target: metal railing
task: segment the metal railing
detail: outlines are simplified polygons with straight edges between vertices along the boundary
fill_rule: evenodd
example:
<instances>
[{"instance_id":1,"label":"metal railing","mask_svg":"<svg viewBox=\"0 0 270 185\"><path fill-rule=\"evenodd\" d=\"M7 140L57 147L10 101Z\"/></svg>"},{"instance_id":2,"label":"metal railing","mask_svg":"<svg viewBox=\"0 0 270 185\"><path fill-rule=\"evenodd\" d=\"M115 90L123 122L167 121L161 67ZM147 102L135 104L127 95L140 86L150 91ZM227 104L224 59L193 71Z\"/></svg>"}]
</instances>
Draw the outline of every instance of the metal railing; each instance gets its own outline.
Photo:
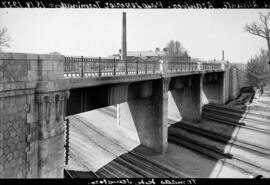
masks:
<instances>
[{"instance_id":1,"label":"metal railing","mask_svg":"<svg viewBox=\"0 0 270 185\"><path fill-rule=\"evenodd\" d=\"M221 63L202 63L202 70L212 70L221 69Z\"/></svg>"},{"instance_id":2,"label":"metal railing","mask_svg":"<svg viewBox=\"0 0 270 185\"><path fill-rule=\"evenodd\" d=\"M186 72L199 71L199 67L197 63L187 62L180 62L176 63L169 63L163 64L164 68L164 71L168 73L179 72Z\"/></svg>"},{"instance_id":3,"label":"metal railing","mask_svg":"<svg viewBox=\"0 0 270 185\"><path fill-rule=\"evenodd\" d=\"M149 74L164 73L190 72L197 71L220 70L222 70L222 63L198 63L186 62L170 63L154 61L138 61L140 60L134 61L114 59L95 58L75 57L65 57L65 67L64 76L73 78L94 77L112 76L133 75Z\"/></svg>"}]
</instances>

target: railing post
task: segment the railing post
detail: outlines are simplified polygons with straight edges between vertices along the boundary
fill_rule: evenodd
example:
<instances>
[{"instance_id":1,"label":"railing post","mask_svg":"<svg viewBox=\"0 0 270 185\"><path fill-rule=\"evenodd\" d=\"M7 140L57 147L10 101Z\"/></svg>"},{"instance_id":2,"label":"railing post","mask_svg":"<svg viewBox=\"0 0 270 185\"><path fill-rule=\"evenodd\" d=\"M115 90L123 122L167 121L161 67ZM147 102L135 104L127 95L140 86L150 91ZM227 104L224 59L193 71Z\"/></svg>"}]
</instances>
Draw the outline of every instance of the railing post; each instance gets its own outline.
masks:
<instances>
[{"instance_id":1,"label":"railing post","mask_svg":"<svg viewBox=\"0 0 270 185\"><path fill-rule=\"evenodd\" d=\"M223 62L221 65L221 70L223 70L224 72L225 68L225 64Z\"/></svg>"},{"instance_id":2,"label":"railing post","mask_svg":"<svg viewBox=\"0 0 270 185\"><path fill-rule=\"evenodd\" d=\"M114 67L113 76L117 75L116 74L116 67L115 56L113 61Z\"/></svg>"},{"instance_id":3,"label":"railing post","mask_svg":"<svg viewBox=\"0 0 270 185\"><path fill-rule=\"evenodd\" d=\"M64 57L64 67L65 71L64 69L64 74L67 74L67 68L66 57Z\"/></svg>"},{"instance_id":4,"label":"railing post","mask_svg":"<svg viewBox=\"0 0 270 185\"><path fill-rule=\"evenodd\" d=\"M155 72L155 62L153 62L153 75Z\"/></svg>"},{"instance_id":5,"label":"railing post","mask_svg":"<svg viewBox=\"0 0 270 185\"><path fill-rule=\"evenodd\" d=\"M138 60L136 60L136 74L138 74Z\"/></svg>"},{"instance_id":6,"label":"railing post","mask_svg":"<svg viewBox=\"0 0 270 185\"><path fill-rule=\"evenodd\" d=\"M100 65L101 61L101 57L99 57L99 76L101 76L101 63Z\"/></svg>"},{"instance_id":7,"label":"railing post","mask_svg":"<svg viewBox=\"0 0 270 185\"><path fill-rule=\"evenodd\" d=\"M81 77L83 78L84 77L84 73L83 68L84 68L83 61L83 56L81 56Z\"/></svg>"},{"instance_id":8,"label":"railing post","mask_svg":"<svg viewBox=\"0 0 270 185\"><path fill-rule=\"evenodd\" d=\"M145 59L145 74L147 74L147 63Z\"/></svg>"}]
</instances>

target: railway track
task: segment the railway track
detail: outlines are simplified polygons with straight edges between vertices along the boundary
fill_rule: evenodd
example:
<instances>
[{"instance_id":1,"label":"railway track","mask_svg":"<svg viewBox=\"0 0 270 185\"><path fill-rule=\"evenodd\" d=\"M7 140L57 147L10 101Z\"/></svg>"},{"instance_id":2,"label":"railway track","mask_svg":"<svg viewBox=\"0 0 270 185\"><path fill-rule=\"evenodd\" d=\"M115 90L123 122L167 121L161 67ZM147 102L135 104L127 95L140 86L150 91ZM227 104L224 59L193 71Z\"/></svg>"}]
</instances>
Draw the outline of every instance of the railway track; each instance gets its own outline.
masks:
<instances>
[{"instance_id":1,"label":"railway track","mask_svg":"<svg viewBox=\"0 0 270 185\"><path fill-rule=\"evenodd\" d=\"M68 170L64 169L64 178L70 179L81 178L98 178L99 176L95 173L91 171L80 171Z\"/></svg>"},{"instance_id":2,"label":"railway track","mask_svg":"<svg viewBox=\"0 0 270 185\"><path fill-rule=\"evenodd\" d=\"M213 104L208 104L203 107L203 112L220 113L221 113L225 116L228 116L234 118L243 118L246 120L259 123L260 124L270 124L270 114L268 115L256 113L255 111L248 111L248 112L240 110L241 109L232 108L228 106L217 105Z\"/></svg>"},{"instance_id":3,"label":"railway track","mask_svg":"<svg viewBox=\"0 0 270 185\"><path fill-rule=\"evenodd\" d=\"M225 140L219 141L216 139L203 136L187 131L183 130L177 131L169 131L169 141L183 146L196 151L210 158L215 160L219 160L232 167L237 168L241 171L251 175L256 176L262 174L265 176L269 175L270 170L269 164L269 160L266 160L270 155L261 152L257 152L254 148L250 148L246 145L242 145L238 143L236 144L232 142L227 144Z\"/></svg>"},{"instance_id":4,"label":"railway track","mask_svg":"<svg viewBox=\"0 0 270 185\"><path fill-rule=\"evenodd\" d=\"M255 113L253 114L247 113L243 119L244 112L227 106L209 104L203 108L203 116L205 123L198 124L190 123L184 121L175 124L169 127L169 134L168 138L169 142L179 145L197 153L211 160L220 162L227 167L235 169L248 176L257 176L270 177L270 146L266 141L270 141L270 125L267 118ZM152 159L137 150L128 151L124 145L93 125L84 124L84 120L81 120L80 117L74 116L70 127L80 135L82 135L90 141L97 147L107 153L116 157L111 161L96 171L80 172L65 170L65 178L142 178L146 177L151 178L169 178L173 177L186 178L192 178L192 177L165 164L160 161ZM251 132L251 137L240 137L242 132L247 135ZM79 140L73 140L71 135L71 143ZM109 114L114 110L105 112ZM73 147L77 144L73 143Z\"/></svg>"},{"instance_id":5,"label":"railway track","mask_svg":"<svg viewBox=\"0 0 270 185\"><path fill-rule=\"evenodd\" d=\"M120 144L115 140L109 137L104 133L93 126L88 125L82 126L83 122L79 117L75 116L70 120L70 127L79 134L82 135L89 140L94 143L94 145L105 152L116 157L116 158L98 170L94 172L83 173L79 172L74 172L66 171L70 174L72 173L73 178L90 178L90 175L87 173L93 173L95 177L106 178L144 178L142 177L168 178L172 177L177 178L186 178L191 177L167 165L163 164L159 161L153 160L138 151L133 150L129 151ZM126 153L119 156L119 150ZM70 140L72 144L72 133ZM75 142L74 144L70 146L75 146ZM144 150L150 150L146 149L144 146Z\"/></svg>"},{"instance_id":6,"label":"railway track","mask_svg":"<svg viewBox=\"0 0 270 185\"><path fill-rule=\"evenodd\" d=\"M253 115L251 116L265 117L266 119L270 119L270 113L266 113L262 114L261 111L252 110L252 109L250 110L248 106L246 109L239 109L239 108L229 104L223 105L211 103L206 105L205 104L204 108L208 108L206 107L213 108L217 108L219 110L224 110L229 111L235 113L244 114ZM249 105L252 106L252 104Z\"/></svg>"},{"instance_id":7,"label":"railway track","mask_svg":"<svg viewBox=\"0 0 270 185\"><path fill-rule=\"evenodd\" d=\"M251 113L246 113L240 114L242 113L237 113L234 109L230 110L227 110L230 108L227 107L223 108L218 108L222 106L216 106L212 108L208 108L213 105L208 105L203 108L203 115L202 113L203 118L205 118L209 120L211 120L224 124L231 125L236 127L240 127L252 130L259 132L268 133L269 135L270 131L270 117L267 117L256 114L256 116L252 116L248 115Z\"/></svg>"},{"instance_id":8,"label":"railway track","mask_svg":"<svg viewBox=\"0 0 270 185\"><path fill-rule=\"evenodd\" d=\"M249 175L256 176L261 175L265 177L270 177L270 120L268 116L264 116L254 113L247 113L244 120L242 116L245 112L231 107L219 105L210 104L203 107L203 114L204 122L197 124L191 123L184 121L175 124L169 127L169 134L168 139L169 141L195 151L208 157L214 160L221 161L224 165L229 166Z\"/></svg>"}]
</instances>

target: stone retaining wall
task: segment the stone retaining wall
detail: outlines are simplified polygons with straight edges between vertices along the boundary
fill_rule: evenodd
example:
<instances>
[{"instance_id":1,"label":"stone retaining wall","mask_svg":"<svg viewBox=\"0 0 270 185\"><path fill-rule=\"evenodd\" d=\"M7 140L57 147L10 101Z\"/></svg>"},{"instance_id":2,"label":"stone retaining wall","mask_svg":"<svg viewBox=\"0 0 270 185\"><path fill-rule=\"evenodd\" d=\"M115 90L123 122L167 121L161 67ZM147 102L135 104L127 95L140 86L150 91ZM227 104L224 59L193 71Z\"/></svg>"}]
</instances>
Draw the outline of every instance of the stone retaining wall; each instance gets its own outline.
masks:
<instances>
[{"instance_id":1,"label":"stone retaining wall","mask_svg":"<svg viewBox=\"0 0 270 185\"><path fill-rule=\"evenodd\" d=\"M58 102L64 101L68 91L68 85L61 81L63 78L63 56L53 55L21 54L22 53L0 53L0 178L4 178L49 177L60 177L64 174L58 174L53 171L50 175L49 172L40 171L42 165L47 165L48 161L44 160L52 156L42 156L48 154L50 148L43 149L46 143L45 138L40 137L47 131L42 130L42 124L40 118L40 114L41 108L37 100L38 96L45 95L52 92L59 93ZM58 109L60 117L57 121L53 119L50 113L46 115L50 121L50 130L57 130L49 136L54 139L58 138L54 145L60 145L56 142L62 142L63 134L63 123L64 109L62 104L62 109ZM57 162L57 159L50 159L54 164L60 166L57 168L62 168L65 161ZM60 149L56 147L61 156L65 149ZM63 160L63 158L56 155L56 158ZM56 131L61 129L61 133Z\"/></svg>"}]
</instances>

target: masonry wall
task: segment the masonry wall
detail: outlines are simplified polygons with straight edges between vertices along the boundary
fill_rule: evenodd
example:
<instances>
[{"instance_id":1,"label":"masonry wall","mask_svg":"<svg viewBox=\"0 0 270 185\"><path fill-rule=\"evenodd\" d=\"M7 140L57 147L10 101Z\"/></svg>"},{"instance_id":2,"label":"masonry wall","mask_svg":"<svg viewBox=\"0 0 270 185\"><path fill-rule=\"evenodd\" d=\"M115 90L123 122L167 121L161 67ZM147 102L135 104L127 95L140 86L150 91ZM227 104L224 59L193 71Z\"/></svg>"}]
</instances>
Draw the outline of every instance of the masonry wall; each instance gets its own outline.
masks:
<instances>
[{"instance_id":1,"label":"masonry wall","mask_svg":"<svg viewBox=\"0 0 270 185\"><path fill-rule=\"evenodd\" d=\"M0 178L10 178L14 177L21 178L26 177L31 174L33 176L37 176L37 165L31 165L32 164L37 164L37 120L35 114L35 95L34 97L36 83L37 71L37 65L33 64L35 59L33 55L11 54L6 55L2 54L0 56Z\"/></svg>"},{"instance_id":2,"label":"masonry wall","mask_svg":"<svg viewBox=\"0 0 270 185\"><path fill-rule=\"evenodd\" d=\"M50 89L56 92L63 88L55 83L48 84L53 76L57 78L60 73L63 66L59 65L59 61L61 61L61 56L42 55L14 53L0 53L0 178L28 178L45 177L49 174L42 174L41 167L43 165L47 165L48 161L49 154L54 153L53 149L48 148L46 149L47 153L41 154L42 148L42 143L46 139L41 137L45 134L40 121L40 112L41 108L38 99L43 94ZM63 122L63 116L59 116L57 122L50 116L52 124L50 126L50 130L54 130L55 134L58 137L53 146L60 144L57 142L62 142L63 134L63 126L59 126L57 123ZM53 165L64 166L64 160L62 163L55 160ZM51 177L59 177L64 176L61 174L51 174ZM58 100L59 104L64 99L59 94ZM59 113L64 111L58 106ZM61 129L62 134L57 134L59 129ZM59 149L60 153L64 153L63 149ZM41 155L48 155L48 156L44 157ZM46 158L47 161L41 160Z\"/></svg>"}]
</instances>

